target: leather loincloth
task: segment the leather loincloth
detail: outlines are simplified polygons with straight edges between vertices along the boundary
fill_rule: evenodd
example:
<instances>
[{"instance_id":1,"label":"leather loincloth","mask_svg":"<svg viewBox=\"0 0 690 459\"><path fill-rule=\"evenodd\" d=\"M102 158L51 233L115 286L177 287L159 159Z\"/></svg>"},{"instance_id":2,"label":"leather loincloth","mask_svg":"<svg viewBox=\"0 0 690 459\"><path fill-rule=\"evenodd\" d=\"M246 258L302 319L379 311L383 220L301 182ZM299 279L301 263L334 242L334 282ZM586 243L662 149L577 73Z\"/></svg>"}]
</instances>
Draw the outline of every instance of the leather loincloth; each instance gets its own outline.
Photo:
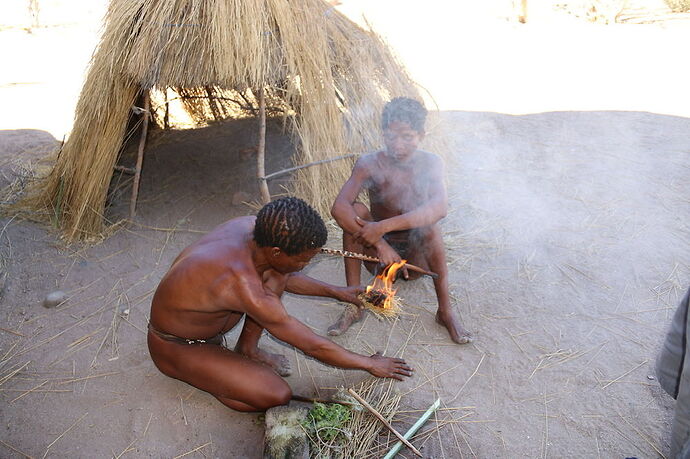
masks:
<instances>
[{"instance_id":1,"label":"leather loincloth","mask_svg":"<svg viewBox=\"0 0 690 459\"><path fill-rule=\"evenodd\" d=\"M179 337L175 335L169 334L158 330L149 323L148 326L148 330L153 334L159 337L164 340L180 344L185 344L189 345L196 344L203 344L224 345L225 341L224 334L220 333L212 337L204 339L190 339Z\"/></svg>"}]
</instances>

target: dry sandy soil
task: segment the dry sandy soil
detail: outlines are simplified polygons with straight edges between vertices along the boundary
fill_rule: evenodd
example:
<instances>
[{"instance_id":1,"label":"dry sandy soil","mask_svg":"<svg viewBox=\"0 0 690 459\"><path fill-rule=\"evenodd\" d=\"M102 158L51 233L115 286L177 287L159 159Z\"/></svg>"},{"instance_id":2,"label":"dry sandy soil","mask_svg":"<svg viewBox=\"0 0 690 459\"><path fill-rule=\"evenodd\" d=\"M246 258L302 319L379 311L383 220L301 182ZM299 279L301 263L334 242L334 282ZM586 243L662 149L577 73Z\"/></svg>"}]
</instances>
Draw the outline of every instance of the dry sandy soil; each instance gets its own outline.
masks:
<instances>
[{"instance_id":1,"label":"dry sandy soil","mask_svg":"<svg viewBox=\"0 0 690 459\"><path fill-rule=\"evenodd\" d=\"M667 453L673 403L653 379L653 363L670 316L690 281L690 126L686 71L680 61L689 37L687 22L667 21L650 24L591 24L566 13L534 14L532 23L518 25L510 11L458 11L438 1L419 12L414 3L380 1L366 11L438 103L444 135L453 148L448 160L451 212L444 222L455 303L464 323L477 337L472 345L454 346L433 319L435 305L432 284L426 279L400 285L407 312L393 324L370 317L335 341L354 351L400 353L417 368L416 376L396 386L403 394L401 410L424 410L439 396L446 408L425 428L433 433L415 442L428 457L659 457ZM263 428L258 415L232 412L204 393L160 374L147 356L144 333L152 293L174 256L203 233L229 218L254 212L249 206L230 203L235 190L257 195L252 160L241 153L254 144L255 122L249 120L160 135L148 148L136 222L97 244L64 246L51 228L5 216L0 221L0 245L6 279L0 303L0 457L105 457L238 457L260 457ZM102 9L71 11L59 2L46 3L62 13L50 25L28 34L14 27L0 29L0 48L9 51L0 74L0 179L5 185L24 173L21 164L35 164L66 132ZM266 336L264 347L288 354L295 372L287 381L301 395L327 395L331 387L356 384L368 375L327 367ZM331 300L285 296L287 310L322 334L342 308ZM273 124L268 137L269 172L288 166L292 147ZM345 276L340 260L319 257L306 271L317 278L341 284ZM68 293L68 302L49 310L40 304L47 293L59 289ZM109 211L113 218L124 215L129 202L126 186ZM356 18L366 6L345 0L342 10ZM419 413L398 416L396 425L404 430Z\"/></svg>"}]
</instances>

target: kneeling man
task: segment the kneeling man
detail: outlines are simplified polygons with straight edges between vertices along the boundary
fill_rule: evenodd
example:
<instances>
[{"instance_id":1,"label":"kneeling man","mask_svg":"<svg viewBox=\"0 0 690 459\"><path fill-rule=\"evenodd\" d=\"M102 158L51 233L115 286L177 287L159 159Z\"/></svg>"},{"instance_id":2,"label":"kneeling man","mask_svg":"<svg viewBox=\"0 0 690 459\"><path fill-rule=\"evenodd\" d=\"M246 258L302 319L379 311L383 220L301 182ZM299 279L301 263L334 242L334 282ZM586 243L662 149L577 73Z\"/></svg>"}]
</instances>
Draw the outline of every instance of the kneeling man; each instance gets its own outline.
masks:
<instances>
[{"instance_id":1,"label":"kneeling man","mask_svg":"<svg viewBox=\"0 0 690 459\"><path fill-rule=\"evenodd\" d=\"M283 291L303 295L331 297L341 301L358 303L359 287L338 287L312 279L299 273L326 242L327 232L321 216L301 199L283 198L265 205L255 217L241 217L226 222L183 251L175 260L157 288L152 303L148 337L148 347L153 361L162 373L190 384L211 394L228 407L241 411L262 411L271 407L288 403L292 395L290 387L279 375L289 375L288 360L283 356L264 352L257 345L264 328L274 336L322 362L342 368L363 369L375 376L400 379L413 373L403 359L384 357L378 354L366 356L351 352L312 332L310 328L288 314L281 302ZM244 316L245 322L234 351L223 346L223 335L234 328Z\"/></svg>"}]
</instances>

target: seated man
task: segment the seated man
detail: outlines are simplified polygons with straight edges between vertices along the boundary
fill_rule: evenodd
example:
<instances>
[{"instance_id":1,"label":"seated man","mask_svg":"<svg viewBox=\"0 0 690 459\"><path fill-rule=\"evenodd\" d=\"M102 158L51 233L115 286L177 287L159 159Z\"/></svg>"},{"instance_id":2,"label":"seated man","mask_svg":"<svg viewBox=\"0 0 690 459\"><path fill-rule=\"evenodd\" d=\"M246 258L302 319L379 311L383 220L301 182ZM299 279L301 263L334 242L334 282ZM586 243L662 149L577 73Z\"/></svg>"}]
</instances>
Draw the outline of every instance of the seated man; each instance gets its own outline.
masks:
<instances>
[{"instance_id":1,"label":"seated man","mask_svg":"<svg viewBox=\"0 0 690 459\"><path fill-rule=\"evenodd\" d=\"M365 356L347 351L329 340L314 334L311 329L287 313L281 301L283 291L302 295L327 296L343 301L355 301L359 289L333 286L298 274L325 243L327 235L325 226L320 216L303 201L295 198L283 198L265 205L255 217L241 217L226 222L183 251L176 259L156 290L152 303L148 337L149 354L161 372L210 393L227 406L240 411L262 411L271 407L288 403L292 395L290 387L276 372L285 375L289 369L287 359L283 356L262 351L257 346L264 328L277 338L328 364L343 368L363 369L376 376L400 379L413 373L404 360L379 355ZM233 352L223 346L223 335L235 327L244 316L245 323Z\"/></svg>"},{"instance_id":2,"label":"seated man","mask_svg":"<svg viewBox=\"0 0 690 459\"><path fill-rule=\"evenodd\" d=\"M416 100L400 97L389 102L383 110L382 123L385 150L365 155L358 159L349 178L342 188L332 207L331 214L343 230L343 248L347 251L356 252L378 257L384 266L402 259L438 274L434 281L438 305L436 321L447 329L452 340L460 345L470 341L470 334L464 330L452 313L448 288L448 272L441 229L438 223L447 214L447 197L444 181L444 164L439 156L416 149L423 138L427 110ZM349 305L334 325L329 328L328 335L340 335L354 322L361 320L364 310ZM355 259L345 259L346 282L348 286L360 286L361 261ZM371 209L356 200L363 189L368 192ZM408 279L420 275L403 270L403 278ZM376 266L372 263L365 264L372 273Z\"/></svg>"}]
</instances>

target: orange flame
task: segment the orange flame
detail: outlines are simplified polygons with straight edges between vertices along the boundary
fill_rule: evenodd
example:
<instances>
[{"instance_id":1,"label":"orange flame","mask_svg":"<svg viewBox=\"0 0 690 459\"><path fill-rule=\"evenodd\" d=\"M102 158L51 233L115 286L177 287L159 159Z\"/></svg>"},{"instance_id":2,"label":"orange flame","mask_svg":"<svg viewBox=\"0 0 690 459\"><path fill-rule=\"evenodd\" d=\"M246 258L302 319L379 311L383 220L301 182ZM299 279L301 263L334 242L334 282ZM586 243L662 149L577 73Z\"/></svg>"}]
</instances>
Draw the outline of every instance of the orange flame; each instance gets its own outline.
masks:
<instances>
[{"instance_id":1,"label":"orange flame","mask_svg":"<svg viewBox=\"0 0 690 459\"><path fill-rule=\"evenodd\" d=\"M384 269L381 274L376 276L372 284L366 287L366 293L368 293L372 290L377 290L385 295L385 299L382 308L393 308L393 299L396 292L392 287L397 271L406 264L406 260L401 260L401 262L393 263Z\"/></svg>"}]
</instances>

